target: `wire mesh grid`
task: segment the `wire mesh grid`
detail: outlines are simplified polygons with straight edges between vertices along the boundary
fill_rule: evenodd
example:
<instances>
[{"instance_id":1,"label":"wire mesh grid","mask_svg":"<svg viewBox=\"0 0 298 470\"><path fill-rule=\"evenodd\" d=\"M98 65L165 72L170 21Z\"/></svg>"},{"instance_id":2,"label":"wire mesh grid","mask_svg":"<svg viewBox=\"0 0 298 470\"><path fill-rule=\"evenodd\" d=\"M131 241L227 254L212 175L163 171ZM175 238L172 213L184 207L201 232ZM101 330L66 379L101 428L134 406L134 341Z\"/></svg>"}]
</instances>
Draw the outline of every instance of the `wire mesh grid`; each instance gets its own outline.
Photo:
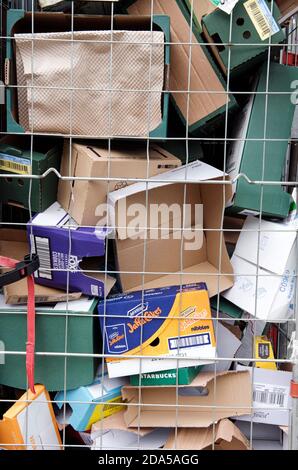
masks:
<instances>
[{"instance_id":1,"label":"wire mesh grid","mask_svg":"<svg viewBox=\"0 0 298 470\"><path fill-rule=\"evenodd\" d=\"M13 107L16 94L20 100L20 90L26 92L29 118L29 127L25 130L30 143L29 150L31 171L21 175L12 171L0 175L2 181L18 181L20 186L28 181L27 201L24 205L28 210L20 209L17 204L2 206L1 228L28 228L28 235L35 243L31 244L31 253L37 249L45 279L48 275L51 279L55 272L66 274L64 305L52 312L50 308L39 304L36 310L36 321L38 326L39 319L45 318L44 329L42 333L37 326L37 343L35 357L42 369L46 358L63 361L63 385L58 389L52 388L50 398L45 401L39 400L38 406L48 402L56 406L61 405L60 416L61 444L48 444L45 435L41 444L31 442L30 406L24 408L25 414L23 442L17 444L22 448L62 448L85 447L86 443L69 440L68 427L61 425L61 423L67 423L69 409L75 410L78 404L81 407L95 404L92 398L73 399L68 397L70 360L72 370L76 360L80 361L80 370L78 366L76 383L80 384L80 371L86 364L83 359L90 360L101 366L99 379L103 383L107 380L105 369L107 359L123 358L116 348L112 352L107 350L103 333L102 345L93 345L93 327L100 321L96 310L73 310L72 303L73 286L70 284L73 268L71 265L73 258L74 233L80 229L97 230L99 239L103 236L103 227L96 227L95 224L75 222L75 216L66 220L68 250L66 267L48 265L47 258L41 247L36 245L34 223L29 223L37 211L32 207L34 182L44 182L49 175L55 175L60 183L64 181L73 212L80 206L91 184L106 183L106 194L109 201L113 200L116 183L122 187L138 183L144 195L142 202L145 209L144 215L137 229L143 234L157 229L159 237L171 227L151 225L151 204L157 202L150 196L152 187L152 145L159 143L168 152L178 149L183 155L183 177L175 178L175 171L170 180L178 194L182 209L180 224L178 228L173 223L172 227L179 235L177 243L167 246L163 243L161 253L150 248L151 237L144 236L137 252L129 255L128 269L121 269L122 263L110 262L123 241L107 240L100 269L93 266L82 270L90 277L101 276L103 284L107 287L110 277L122 280L122 288L129 276L134 276L140 280L133 285L140 288L139 304L142 308L148 299L147 289L160 287L160 277L175 279L178 287L176 348L166 354L168 369L174 370L175 384L171 388L173 395L164 386L154 387L155 390L163 390L163 399L154 395L146 395L146 387L141 386L144 372L164 371L160 365L163 357L149 353L145 345L149 344L145 328L147 317L145 308L138 313L139 343L136 351L125 353L126 358L133 358L137 365L133 373L138 376L138 385L133 390L135 390L132 401L118 402L114 408L132 409L135 412L134 431L136 436L134 444L127 446L130 450L143 448L142 434L146 422L152 423L160 415L159 426L164 427L167 420L173 434L172 449L179 449L181 428L195 428L203 415L211 430L210 448L218 449L217 424L220 418L242 415L249 407L251 414L246 422L249 423L248 442L247 447L253 449L254 429L259 421L256 419L256 389L253 387L256 370L262 370L262 365L275 363L281 370L291 370L294 383L298 381L296 321L297 322L297 254L295 248L289 255L295 257L294 269L288 276L291 280L294 293L291 300L291 311L286 314L280 310L274 317L267 316L260 310L268 308L257 293L262 289L264 280L275 285L277 280L280 284L286 275L278 271L272 272L263 265L264 238L268 240L274 229L274 236L281 235L279 243L282 244L282 235L297 235L297 225L276 220L274 214L268 215L268 209L264 210L264 202L268 203L267 188L283 188L288 193L297 187L297 171L292 171L291 176L285 171L282 179L278 177L266 178L268 165L274 165L274 162L268 162L267 146L273 143L277 145L281 142L288 144L289 138L281 138L267 127L270 113L274 113L270 104L270 96L288 96L289 106L293 95L293 88L282 91L270 90L274 62L289 64L289 57L297 61L297 16L285 18L282 25L286 38L276 43L271 35L263 43L247 40L244 42L234 42L234 9L230 14L227 32L228 41L222 41L218 35L208 39L219 52L222 48L227 52L225 59L225 77L217 80L222 84L221 90L212 88L212 80L207 78L204 88L193 87L193 61L196 48L206 47L207 39L199 38L194 34L199 19L196 18L201 3L190 0L188 6L185 3L183 12L188 11L188 32L181 41L175 27L179 28L179 21L170 15L172 32L170 40L165 37L162 42L163 53L169 46L171 59L179 46L187 58L187 71L186 74L185 87L177 85L172 89L174 80L167 86L166 76L162 77L162 89L156 89L152 84L157 79L153 76L158 47L154 34L158 28L156 28L155 15L160 15L167 1L148 0L129 3L138 5L133 13L145 11L147 17L142 26L146 25L146 40L132 40L132 43L145 49L147 61L142 71L148 74L143 81L144 88L126 88L125 84L115 87L115 63L113 59L118 53L119 42L114 34L129 22L120 23L117 14L122 13L123 2L48 2L58 4L56 9L68 13L60 13L60 15L68 15L62 30L68 33L62 38L60 34L59 23L48 27L51 29L44 31L41 16L49 13L40 13L38 2L28 1L2 2L1 10L2 35L1 58L3 70L9 47L14 55L17 48L16 42L21 51L22 42L14 36L13 28L8 31L8 13L15 9L26 10L26 20L24 28L16 31L27 35L23 45L26 43L29 68L26 84L11 80L15 66L10 63L9 83L6 83L6 100L3 107L11 106L2 116L1 134L4 137L8 134L15 138L25 132L20 128L20 109L18 110L18 121ZM235 330L240 321L246 333L250 330L250 354L221 356L219 352L213 367L211 385L208 385L212 400L206 405L191 400L191 396L184 401L181 398L186 388L179 384L179 369L187 356L188 366L214 361L214 355L201 355L197 351L193 355L185 355L182 322L185 321L182 292L185 284L205 282L212 285L212 299L215 338L219 337L219 329L223 321ZM224 314L222 309L222 292L224 291L224 279L231 276L230 261L227 262L226 245L231 235L248 234L250 242L255 244L245 249L253 254L255 269L249 272L235 271L237 276L241 275L253 287L253 304L249 305L253 311L237 320ZM127 116L114 112L114 95L130 94L143 97L139 104L143 115L147 117L141 133L133 136L133 131L125 137L133 150L142 140L145 150L145 170L141 178L132 173L124 177L113 172L113 152L125 145L122 135L113 131L115 121L119 120L121 125L125 120L131 118L130 109L127 108ZM237 406L232 401L223 402L218 382L223 377L221 364L252 364L250 386L254 402ZM249 188L260 187L258 210L243 210L240 219L242 225L247 215L250 219L253 215L256 222L252 228L230 228L226 225L226 208L229 202L228 191L233 185L245 181ZM73 130L74 114L78 112L77 100L81 92L83 97L96 100L96 92L105 96L107 132L101 134L81 133ZM77 46L106 47L108 63L105 71L108 78L108 85L98 87L81 85L88 81L86 75L93 73L91 62L90 70L80 70L82 82L77 78ZM63 158L68 152L66 171L51 166L43 171L34 173L34 154L37 140L45 136L69 142L68 148L65 143ZM204 262L197 271L188 269L191 265L185 253L185 239L188 232L199 235L203 233L205 238L219 235L219 242L213 247L213 264L217 267L211 273ZM99 147L103 138L106 142L107 160L107 174L103 176L86 173L86 167L74 174L75 146L78 138L80 145ZM240 167L233 173L231 180L227 174L231 145L250 142L261 144L256 148L261 162L257 179L240 170ZM231 133L240 115L240 108L243 108L248 97L264 97L261 113L264 117L262 135L256 138L254 135L233 135ZM221 97L221 119L218 127L207 126L203 133L189 133L193 123L194 105L193 96L205 95L216 101ZM50 44L69 52L66 58L57 53L57 62L65 60L68 67L67 85L62 85L57 74L58 85L53 82L46 84L39 80L38 67L56 65L41 61L40 51ZM257 76L256 70L237 76L234 68L234 52L241 47L245 55L245 48L255 48L256 51L265 44L262 56L264 88L259 90L253 87L249 78ZM204 207L204 223L194 227L189 225L188 214L185 212L190 199L191 188L199 186L203 193L206 187L214 196L207 209L212 217L217 217L217 225L211 221L205 226L207 218ZM96 4L89 7L107 15L102 29L106 31L106 38L78 36L78 15L83 4ZM47 335L47 321L53 318L61 319L63 323L59 322L64 339L63 348L38 350L38 334ZM156 94L159 98L159 110L168 113L164 105L170 93L176 106L172 102L169 109L169 134L161 136L152 132L153 108ZM43 129L37 117L44 111L46 116L51 114L47 107L44 110L38 101L43 91L47 100L58 98L62 116L56 116L58 124L49 131ZM95 347L73 350L73 331L71 330L74 317L79 320L90 318L93 326L88 334L91 336L82 338ZM277 335L275 357L257 358L254 347L257 338L264 330L272 338L270 330L273 328ZM287 401L284 411L288 412L289 449L298 449L297 417L297 398ZM279 384L271 383L261 391L263 394L259 401L263 400L261 411L274 412L279 408L276 400L279 392L283 398L283 391ZM106 229L110 239L117 232L128 230L127 218L122 226L115 214L115 209L111 205L106 206ZM199 181L193 165L198 159L210 163L224 173L220 179L217 172L214 178ZM22 393L6 387L14 387L14 380L3 382L3 392L0 401L6 411ZM23 359L18 366L25 369L25 350L22 344L19 348L3 348L4 365L0 362L0 368L5 367L5 360L10 357L19 357ZM27 308L25 306L9 308L4 304L1 306L1 315L11 315L14 312L15 324L17 317L27 318ZM104 419L96 423L96 449L104 448ZM108 311L109 301L101 299L102 331L107 332L107 323L110 320ZM154 184L163 188L169 187L169 177L160 172L154 177ZM181 120L177 111L180 95L184 97L183 112L184 124L177 124ZM70 128L67 132L59 131L60 117L68 116L65 126ZM219 77L222 74L215 57L208 52L210 61L214 61L213 71L216 70ZM20 399L25 403L34 403L29 391ZM219 214L214 214L212 206L216 205L216 198L221 198ZM231 103L234 99L241 104L232 114ZM8 116L12 116L16 125L8 129ZM7 448L15 448L16 442L0 443ZM266 228L264 221L269 220L275 224L274 228ZM90 128L99 116L87 116L90 119ZM280 253L270 253L279 260L283 254L280 246ZM53 226L49 217L44 225L47 229ZM150 257L155 256L161 263L150 263ZM294 155L295 139L292 132L291 146ZM233 398L237 404L237 394L241 395L245 392L239 389ZM110 400L103 398L100 403L111 406ZM120 323L124 313L121 311L113 318L118 318ZM274 15L275 2L270 2L271 14ZM128 361L118 361L123 370ZM148 360L157 368L147 369ZM167 316L159 315L157 321L166 320ZM49 39L47 32L59 32ZM273 306L273 294L266 298ZM128 48L131 43L125 39L122 43ZM61 97L64 91L68 92L66 101ZM11 257L17 257L16 253L2 253ZM280 123L284 120L283 114L277 116ZM189 416L191 412L194 416L191 427ZM162 265L162 260L169 259L167 266ZM80 439L87 439L87 434L81 433ZM206 387L201 386L200 393L205 393ZM60 392L58 400L52 391ZM89 26L86 28L87 33L95 29ZM28 390L28 380L25 387L16 387ZM200 319L203 324L211 319ZM152 414L151 420L143 417ZM162 196L166 196L166 190L161 191ZM292 337L292 352L289 346ZM90 384L81 382L81 387ZM173 245L178 252L172 252ZM180 2L173 1L176 7ZM166 53L161 55L165 61ZM236 147L239 153L242 147ZM169 403L165 400L169 394ZM47 2L40 2L43 7ZM142 83L141 76L137 83ZM76 183L81 190L76 190ZM171 264L171 259L178 258ZM186 20L183 15L180 21ZM173 270L172 265L179 267ZM133 26L127 28L133 31ZM298 203L295 191L293 193ZM55 362L51 362L53 369ZM80 328L75 331L79 334ZM1 382L1 369L0 369L0 382Z\"/></svg>"}]
</instances>

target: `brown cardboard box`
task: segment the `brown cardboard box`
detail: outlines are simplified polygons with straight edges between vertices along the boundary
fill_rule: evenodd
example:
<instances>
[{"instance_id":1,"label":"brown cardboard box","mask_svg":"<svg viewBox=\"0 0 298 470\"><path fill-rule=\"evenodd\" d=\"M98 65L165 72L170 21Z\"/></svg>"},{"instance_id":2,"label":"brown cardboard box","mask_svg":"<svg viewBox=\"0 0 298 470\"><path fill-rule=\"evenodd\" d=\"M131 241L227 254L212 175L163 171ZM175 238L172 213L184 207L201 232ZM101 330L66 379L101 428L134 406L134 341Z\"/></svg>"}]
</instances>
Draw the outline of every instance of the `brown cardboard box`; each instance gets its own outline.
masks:
<instances>
[{"instance_id":1,"label":"brown cardboard box","mask_svg":"<svg viewBox=\"0 0 298 470\"><path fill-rule=\"evenodd\" d=\"M214 373L200 372L191 384L186 386L178 386L178 395L176 387L171 386L155 387L141 387L125 386L122 390L122 397L129 405L124 416L127 427L170 427L193 428L205 428L221 419L251 413L252 397L251 377L248 372L242 373L230 371L216 375L216 381Z\"/></svg>"},{"instance_id":2,"label":"brown cardboard box","mask_svg":"<svg viewBox=\"0 0 298 470\"><path fill-rule=\"evenodd\" d=\"M163 449L188 450L249 450L249 441L239 429L235 426L233 422L227 419L221 420L213 426L206 428L193 429L193 428L178 429L177 436L173 429Z\"/></svg>"},{"instance_id":3,"label":"brown cardboard box","mask_svg":"<svg viewBox=\"0 0 298 470\"><path fill-rule=\"evenodd\" d=\"M276 0L276 2L280 10L281 14L281 20L290 18L290 16L291 16L298 12L298 7L297 0Z\"/></svg>"},{"instance_id":4,"label":"brown cardboard box","mask_svg":"<svg viewBox=\"0 0 298 470\"><path fill-rule=\"evenodd\" d=\"M7 256L21 261L30 251L26 236L26 231L13 229L0 229L0 256ZM54 303L66 301L67 299L71 300L75 300L81 297L81 292L68 293L62 291L46 287L39 285L35 285L35 303ZM15 283L3 287L5 303L10 304L23 304L27 303L28 294L27 287L27 279L23 279Z\"/></svg>"},{"instance_id":5,"label":"brown cardboard box","mask_svg":"<svg viewBox=\"0 0 298 470\"><path fill-rule=\"evenodd\" d=\"M227 97L224 86L215 70L211 65L212 59L209 58L206 51L199 43L204 41L194 34L190 35L190 26L182 10L179 6L176 0L155 0L153 3L153 10L155 14L164 14L170 16L171 28L171 50L171 61L169 86L175 102L185 121L188 119L188 123L190 128L200 121L204 120L208 116L226 106L227 101ZM145 0L138 0L128 8L129 14L136 15L151 15L151 1ZM188 110L188 84L192 92L189 96L189 113ZM196 13L200 16L200 10L196 4ZM190 59L190 85L189 82L189 63ZM193 45L191 48L187 45L191 41ZM197 0L198 5L202 0Z\"/></svg>"},{"instance_id":6,"label":"brown cardboard box","mask_svg":"<svg viewBox=\"0 0 298 470\"><path fill-rule=\"evenodd\" d=\"M190 10L191 8L192 1L193 1L193 11L199 23L200 24L201 24L201 20L203 16L211 13L216 9L216 6L212 4L210 0L186 0Z\"/></svg>"},{"instance_id":7,"label":"brown cardboard box","mask_svg":"<svg viewBox=\"0 0 298 470\"><path fill-rule=\"evenodd\" d=\"M144 183L138 183L114 192L110 193L108 199L111 205L115 207L115 211L110 211L110 225L116 228L116 250L119 275L123 291L132 291L198 282L206 282L210 297L222 291L227 289L233 285L233 271L220 230L224 201L229 200L231 192L231 185L213 184L217 180L227 179L222 172L200 161L196 161L151 179L148 186ZM143 238L133 238L130 232L122 228L128 226L132 221L133 217L122 218L135 203L140 204L149 209L154 205L170 207L174 204L180 208L183 216L183 202L188 203L191 208L191 219L188 226L183 224L183 220L176 219L176 215L172 211L170 220L163 221L160 217L158 222L145 214L145 218L140 222L140 226L151 228L144 231ZM201 245L189 245L186 236L192 233L201 236ZM195 215L196 204L203 204L203 220L195 221ZM170 231L167 239L160 236L164 231L167 223ZM197 182L194 184L181 184L188 181ZM148 200L146 197L146 191L148 187ZM126 202L126 209L121 205ZM182 229L184 237L181 237Z\"/></svg>"},{"instance_id":8,"label":"brown cardboard box","mask_svg":"<svg viewBox=\"0 0 298 470\"><path fill-rule=\"evenodd\" d=\"M85 180L64 181L60 180L58 191L58 201L61 205L74 219L80 225L97 226L100 216L95 214L97 206L106 202L108 191L114 191L131 183L125 178L146 178L166 171L181 165L180 160L165 150L153 144L147 153L146 145L140 144L117 144L112 142L110 152L107 146L96 146L74 143L70 152L68 140L65 142L61 165L61 175L66 176L85 177ZM113 178L122 178L118 181L109 181L103 179L108 177ZM99 181L89 181L95 177L103 178Z\"/></svg>"}]
</instances>

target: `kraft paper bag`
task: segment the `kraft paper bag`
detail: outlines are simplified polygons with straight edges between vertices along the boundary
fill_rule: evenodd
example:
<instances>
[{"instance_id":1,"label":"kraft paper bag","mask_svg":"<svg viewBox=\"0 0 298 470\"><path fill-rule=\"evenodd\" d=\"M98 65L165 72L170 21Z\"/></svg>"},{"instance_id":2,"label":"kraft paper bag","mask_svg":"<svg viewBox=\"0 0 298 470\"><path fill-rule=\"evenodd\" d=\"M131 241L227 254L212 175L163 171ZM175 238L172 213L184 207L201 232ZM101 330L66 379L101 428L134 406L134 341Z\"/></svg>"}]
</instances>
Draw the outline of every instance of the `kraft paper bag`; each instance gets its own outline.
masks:
<instances>
[{"instance_id":1,"label":"kraft paper bag","mask_svg":"<svg viewBox=\"0 0 298 470\"><path fill-rule=\"evenodd\" d=\"M21 86L18 90L20 124L28 131L70 134L84 136L145 136L162 122L161 102L164 79L164 33L157 31L122 31L84 31L52 33L16 34L17 82Z\"/></svg>"}]
</instances>

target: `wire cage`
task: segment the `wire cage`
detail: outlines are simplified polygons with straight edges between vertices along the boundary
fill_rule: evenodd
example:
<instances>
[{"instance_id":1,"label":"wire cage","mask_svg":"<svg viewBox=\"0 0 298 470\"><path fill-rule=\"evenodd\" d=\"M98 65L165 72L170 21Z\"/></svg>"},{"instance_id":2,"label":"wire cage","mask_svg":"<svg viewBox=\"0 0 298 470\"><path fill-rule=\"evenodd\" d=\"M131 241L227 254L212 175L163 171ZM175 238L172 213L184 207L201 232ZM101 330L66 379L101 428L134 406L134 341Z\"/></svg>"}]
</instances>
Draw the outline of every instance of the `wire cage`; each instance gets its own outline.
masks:
<instances>
[{"instance_id":1,"label":"wire cage","mask_svg":"<svg viewBox=\"0 0 298 470\"><path fill-rule=\"evenodd\" d=\"M297 366L297 169L298 115L297 108L298 70L297 9L294 2L258 0L218 1L214 0L49 1L1 1L1 136L0 147L1 207L0 256L21 260L25 254L38 254L40 267L35 273L35 318L28 328L30 303L26 280L3 287L0 310L0 436L0 449L117 449L120 441L124 449L221 449L227 441L232 449L260 449L267 445L298 450ZM34 328L35 395L25 368L31 357L26 345ZM17 421L20 430L16 441L9 430Z\"/></svg>"}]
</instances>

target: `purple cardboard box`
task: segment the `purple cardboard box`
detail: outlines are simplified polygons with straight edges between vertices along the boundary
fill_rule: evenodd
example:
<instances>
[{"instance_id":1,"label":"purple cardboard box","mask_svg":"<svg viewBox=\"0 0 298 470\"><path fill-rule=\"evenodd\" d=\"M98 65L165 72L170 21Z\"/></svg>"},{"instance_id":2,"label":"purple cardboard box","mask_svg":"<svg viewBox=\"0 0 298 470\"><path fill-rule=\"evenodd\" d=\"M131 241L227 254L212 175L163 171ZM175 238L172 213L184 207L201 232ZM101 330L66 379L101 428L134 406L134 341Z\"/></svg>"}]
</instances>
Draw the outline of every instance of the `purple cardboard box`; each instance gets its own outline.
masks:
<instances>
[{"instance_id":1,"label":"purple cardboard box","mask_svg":"<svg viewBox=\"0 0 298 470\"><path fill-rule=\"evenodd\" d=\"M40 263L40 268L35 275L35 283L67 291L67 284L70 292L78 291L88 295L103 297L107 295L115 283L116 279L104 273L105 250L107 231L104 227L79 227L56 201L55 203L45 211L34 216L27 226L28 237L30 242L31 250L39 255Z\"/></svg>"}]
</instances>

